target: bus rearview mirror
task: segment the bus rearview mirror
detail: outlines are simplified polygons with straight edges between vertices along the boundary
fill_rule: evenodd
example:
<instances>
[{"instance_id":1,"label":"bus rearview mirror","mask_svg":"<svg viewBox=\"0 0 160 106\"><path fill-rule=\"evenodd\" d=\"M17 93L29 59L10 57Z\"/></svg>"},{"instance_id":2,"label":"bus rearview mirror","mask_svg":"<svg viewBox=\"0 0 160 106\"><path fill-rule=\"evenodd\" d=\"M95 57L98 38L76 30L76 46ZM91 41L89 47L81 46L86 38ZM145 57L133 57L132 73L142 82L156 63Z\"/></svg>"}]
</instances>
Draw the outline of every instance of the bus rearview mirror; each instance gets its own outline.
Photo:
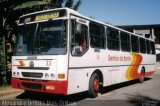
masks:
<instances>
[{"instance_id":1,"label":"bus rearview mirror","mask_svg":"<svg viewBox=\"0 0 160 106\"><path fill-rule=\"evenodd\" d=\"M76 27L76 32L77 34L81 34L81 24L77 24Z\"/></svg>"}]
</instances>

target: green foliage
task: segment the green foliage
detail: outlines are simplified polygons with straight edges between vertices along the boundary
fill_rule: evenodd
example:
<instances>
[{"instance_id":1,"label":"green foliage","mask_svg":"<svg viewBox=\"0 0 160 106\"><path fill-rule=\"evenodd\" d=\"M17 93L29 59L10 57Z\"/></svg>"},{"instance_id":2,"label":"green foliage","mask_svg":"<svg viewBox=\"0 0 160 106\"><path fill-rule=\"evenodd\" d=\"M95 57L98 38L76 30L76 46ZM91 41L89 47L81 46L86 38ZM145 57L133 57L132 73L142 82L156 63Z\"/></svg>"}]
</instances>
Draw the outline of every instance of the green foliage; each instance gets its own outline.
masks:
<instances>
[{"instance_id":1,"label":"green foliage","mask_svg":"<svg viewBox=\"0 0 160 106\"><path fill-rule=\"evenodd\" d=\"M64 1L65 0L50 0L47 5L46 8L47 9L60 8L61 8Z\"/></svg>"},{"instance_id":2,"label":"green foliage","mask_svg":"<svg viewBox=\"0 0 160 106\"><path fill-rule=\"evenodd\" d=\"M5 56L4 51L5 53L4 42L4 38L2 37L0 37L0 72L5 71Z\"/></svg>"},{"instance_id":3,"label":"green foliage","mask_svg":"<svg viewBox=\"0 0 160 106\"><path fill-rule=\"evenodd\" d=\"M25 2L21 4L16 6L16 7L13 8L13 10L18 10L30 8L33 8L37 6L43 6L47 4L49 2L45 1L27 1L29 2Z\"/></svg>"},{"instance_id":4,"label":"green foliage","mask_svg":"<svg viewBox=\"0 0 160 106\"><path fill-rule=\"evenodd\" d=\"M77 1L75 5L73 7L74 10L78 10L78 9L80 6L82 2L81 0Z\"/></svg>"},{"instance_id":5,"label":"green foliage","mask_svg":"<svg viewBox=\"0 0 160 106\"><path fill-rule=\"evenodd\" d=\"M0 66L1 70L3 70L2 67L4 61L3 56L3 43L1 42L3 42L1 38L0 39Z\"/></svg>"},{"instance_id":6,"label":"green foliage","mask_svg":"<svg viewBox=\"0 0 160 106\"><path fill-rule=\"evenodd\" d=\"M82 2L83 1L79 0L74 4L74 0L66 0L65 7L72 8L70 9L78 10L78 9Z\"/></svg>"},{"instance_id":7,"label":"green foliage","mask_svg":"<svg viewBox=\"0 0 160 106\"><path fill-rule=\"evenodd\" d=\"M65 7L72 8L73 6L73 4L74 0L67 0L65 4Z\"/></svg>"}]
</instances>

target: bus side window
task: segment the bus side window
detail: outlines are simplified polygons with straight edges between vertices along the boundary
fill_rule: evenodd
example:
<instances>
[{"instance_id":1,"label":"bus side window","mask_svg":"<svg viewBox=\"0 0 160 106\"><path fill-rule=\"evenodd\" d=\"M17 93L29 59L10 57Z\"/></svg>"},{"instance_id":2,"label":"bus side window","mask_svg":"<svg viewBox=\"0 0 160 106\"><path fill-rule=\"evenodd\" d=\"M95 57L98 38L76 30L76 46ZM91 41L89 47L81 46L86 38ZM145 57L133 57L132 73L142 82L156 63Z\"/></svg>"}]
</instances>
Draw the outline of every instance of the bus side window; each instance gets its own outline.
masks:
<instances>
[{"instance_id":1,"label":"bus side window","mask_svg":"<svg viewBox=\"0 0 160 106\"><path fill-rule=\"evenodd\" d=\"M140 44L140 52L142 53L146 53L146 43L144 38L139 38Z\"/></svg>"},{"instance_id":2,"label":"bus side window","mask_svg":"<svg viewBox=\"0 0 160 106\"><path fill-rule=\"evenodd\" d=\"M149 40L146 40L147 52L147 54L150 54L151 53L151 49Z\"/></svg>"},{"instance_id":3,"label":"bus side window","mask_svg":"<svg viewBox=\"0 0 160 106\"><path fill-rule=\"evenodd\" d=\"M132 52L134 52L138 53L139 51L139 40L137 36L133 35L131 35L131 42Z\"/></svg>"},{"instance_id":4,"label":"bus side window","mask_svg":"<svg viewBox=\"0 0 160 106\"><path fill-rule=\"evenodd\" d=\"M150 43L151 47L151 54L155 54L155 44L152 40Z\"/></svg>"},{"instance_id":5,"label":"bus side window","mask_svg":"<svg viewBox=\"0 0 160 106\"><path fill-rule=\"evenodd\" d=\"M121 50L123 51L130 52L131 48L130 47L130 35L124 32L121 32L120 36L121 40Z\"/></svg>"},{"instance_id":6,"label":"bus side window","mask_svg":"<svg viewBox=\"0 0 160 106\"><path fill-rule=\"evenodd\" d=\"M90 44L92 48L104 49L106 48L105 44L106 45L105 30L105 27L103 25L96 23L92 22L91 21L89 25L90 27Z\"/></svg>"},{"instance_id":7,"label":"bus side window","mask_svg":"<svg viewBox=\"0 0 160 106\"><path fill-rule=\"evenodd\" d=\"M108 26L106 30L107 36L107 48L110 50L114 50L119 51L120 48L119 43L119 31L115 29L109 27Z\"/></svg>"},{"instance_id":8,"label":"bus side window","mask_svg":"<svg viewBox=\"0 0 160 106\"><path fill-rule=\"evenodd\" d=\"M72 41L71 46L71 51L72 55L79 56L77 55L82 55L87 51L88 47L88 39L87 41L88 37L87 34L88 36L88 30L87 26L79 23L75 24L72 22L72 30L71 43ZM75 26L76 25L78 26Z\"/></svg>"}]
</instances>

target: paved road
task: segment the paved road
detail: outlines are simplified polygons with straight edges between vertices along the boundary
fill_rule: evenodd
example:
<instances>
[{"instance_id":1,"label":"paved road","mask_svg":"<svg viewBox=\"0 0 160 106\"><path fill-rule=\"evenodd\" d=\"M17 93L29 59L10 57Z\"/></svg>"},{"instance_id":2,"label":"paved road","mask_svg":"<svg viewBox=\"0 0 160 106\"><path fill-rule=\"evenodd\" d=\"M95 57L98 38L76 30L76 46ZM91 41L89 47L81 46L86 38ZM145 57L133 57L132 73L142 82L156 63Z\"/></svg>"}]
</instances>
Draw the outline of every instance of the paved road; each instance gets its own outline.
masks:
<instances>
[{"instance_id":1,"label":"paved road","mask_svg":"<svg viewBox=\"0 0 160 106\"><path fill-rule=\"evenodd\" d=\"M132 81L125 83L119 84L109 87L102 89L102 93L96 98L88 98L85 92L84 93L76 94L65 97L66 96L57 95L53 95L36 93L32 92L31 94L29 93L20 92L1 97L0 100L1 105L10 105L8 104L17 105L31 105L29 106L35 105L39 106L39 105L43 106L48 105L71 105L90 106L120 106L146 106L160 106L160 70L157 70L157 71L152 77L148 78L146 78L145 82L142 84L138 83L138 81Z\"/></svg>"}]
</instances>

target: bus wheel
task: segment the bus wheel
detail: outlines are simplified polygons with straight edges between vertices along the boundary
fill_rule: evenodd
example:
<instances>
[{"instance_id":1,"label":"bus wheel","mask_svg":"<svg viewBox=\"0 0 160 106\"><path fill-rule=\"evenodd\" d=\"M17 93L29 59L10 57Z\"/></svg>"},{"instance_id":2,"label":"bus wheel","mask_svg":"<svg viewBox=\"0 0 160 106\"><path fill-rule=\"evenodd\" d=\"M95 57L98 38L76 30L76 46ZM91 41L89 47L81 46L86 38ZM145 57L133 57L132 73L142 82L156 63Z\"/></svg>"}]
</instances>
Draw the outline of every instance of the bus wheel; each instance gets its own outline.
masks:
<instances>
[{"instance_id":1,"label":"bus wheel","mask_svg":"<svg viewBox=\"0 0 160 106\"><path fill-rule=\"evenodd\" d=\"M145 76L145 71L143 67L141 70L141 72L139 76L139 82L142 83L144 82Z\"/></svg>"},{"instance_id":2,"label":"bus wheel","mask_svg":"<svg viewBox=\"0 0 160 106\"><path fill-rule=\"evenodd\" d=\"M88 91L89 97L92 97L93 98L98 96L99 88L100 87L99 82L99 77L97 73L95 73L91 76L89 84L89 90Z\"/></svg>"}]
</instances>

